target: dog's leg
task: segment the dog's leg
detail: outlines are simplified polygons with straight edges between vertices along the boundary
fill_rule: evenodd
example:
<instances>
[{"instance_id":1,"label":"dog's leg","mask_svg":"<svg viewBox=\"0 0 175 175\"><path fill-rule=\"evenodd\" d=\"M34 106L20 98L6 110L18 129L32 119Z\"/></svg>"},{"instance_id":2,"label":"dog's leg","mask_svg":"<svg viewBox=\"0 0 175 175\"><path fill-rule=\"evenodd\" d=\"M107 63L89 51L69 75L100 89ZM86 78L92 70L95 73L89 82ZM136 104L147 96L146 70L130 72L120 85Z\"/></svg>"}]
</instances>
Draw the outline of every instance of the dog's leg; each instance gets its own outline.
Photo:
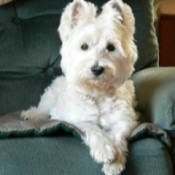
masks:
<instances>
[{"instance_id":1,"label":"dog's leg","mask_svg":"<svg viewBox=\"0 0 175 175\"><path fill-rule=\"evenodd\" d=\"M26 111L22 111L21 115L21 119L26 120L38 120L46 118L49 118L49 112L47 110L39 108L40 107L32 107L27 110Z\"/></svg>"},{"instance_id":2,"label":"dog's leg","mask_svg":"<svg viewBox=\"0 0 175 175\"><path fill-rule=\"evenodd\" d=\"M75 124L83 133L84 131L84 139L83 137L85 144L87 144L90 148L90 153L93 158L99 163L108 163L114 161L116 156L116 150L115 145L105 131L98 127L98 126L91 123L77 123L79 124Z\"/></svg>"},{"instance_id":3,"label":"dog's leg","mask_svg":"<svg viewBox=\"0 0 175 175\"><path fill-rule=\"evenodd\" d=\"M39 120L37 119L49 118L51 108L52 108L54 104L56 99L56 95L54 95L53 89L50 88L46 90L46 91L41 98L41 99L38 106L36 107L32 107L25 111L22 111L21 116L22 119L27 120L31 119L33 120L35 119Z\"/></svg>"},{"instance_id":4,"label":"dog's leg","mask_svg":"<svg viewBox=\"0 0 175 175\"><path fill-rule=\"evenodd\" d=\"M137 124L137 122L126 118L126 119L116 122L116 124L114 125L109 133L109 137L113 140L116 146L116 157L115 161L107 163L104 164L103 169L106 175L120 175L121 173L125 168L126 161L128 150L128 138L130 135L132 130ZM133 115L135 115L134 112ZM125 118L125 117L126 116L122 117Z\"/></svg>"},{"instance_id":5,"label":"dog's leg","mask_svg":"<svg viewBox=\"0 0 175 175\"><path fill-rule=\"evenodd\" d=\"M107 163L105 163L103 167L103 171L104 171L106 175L120 175L120 174L125 168L127 154L128 150L127 141L125 134L123 134L121 133L119 137L118 133L120 133L121 128L117 128L110 133L111 137L114 141L116 146L117 153L116 154L116 158L113 162Z\"/></svg>"}]
</instances>

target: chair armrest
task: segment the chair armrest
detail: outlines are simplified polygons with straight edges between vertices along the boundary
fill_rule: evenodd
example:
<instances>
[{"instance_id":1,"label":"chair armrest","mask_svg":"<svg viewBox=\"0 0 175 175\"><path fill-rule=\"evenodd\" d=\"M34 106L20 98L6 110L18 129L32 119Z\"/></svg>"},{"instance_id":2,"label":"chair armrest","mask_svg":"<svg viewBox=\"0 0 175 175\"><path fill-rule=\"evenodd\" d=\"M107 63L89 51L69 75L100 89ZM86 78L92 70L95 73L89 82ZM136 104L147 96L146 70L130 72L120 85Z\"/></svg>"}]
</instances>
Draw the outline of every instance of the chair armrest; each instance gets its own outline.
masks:
<instances>
[{"instance_id":1,"label":"chair armrest","mask_svg":"<svg viewBox=\"0 0 175 175\"><path fill-rule=\"evenodd\" d=\"M136 94L138 102L138 106L139 112L140 110L142 114L141 116L143 120L147 122L151 122L159 126L164 129L168 130L172 132L175 132L175 67L163 67L161 68L151 68L140 71L134 74L133 77L134 82L136 90Z\"/></svg>"}]
</instances>

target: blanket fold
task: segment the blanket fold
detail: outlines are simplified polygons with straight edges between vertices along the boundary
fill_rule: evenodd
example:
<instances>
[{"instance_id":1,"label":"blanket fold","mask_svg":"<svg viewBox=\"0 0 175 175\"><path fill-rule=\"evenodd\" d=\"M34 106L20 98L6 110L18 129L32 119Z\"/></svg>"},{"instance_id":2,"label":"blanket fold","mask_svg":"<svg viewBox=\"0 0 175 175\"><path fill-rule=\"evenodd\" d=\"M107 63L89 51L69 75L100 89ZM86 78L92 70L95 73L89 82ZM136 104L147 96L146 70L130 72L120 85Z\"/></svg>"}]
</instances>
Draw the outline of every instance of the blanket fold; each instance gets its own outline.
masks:
<instances>
[{"instance_id":1,"label":"blanket fold","mask_svg":"<svg viewBox=\"0 0 175 175\"><path fill-rule=\"evenodd\" d=\"M43 136L56 135L60 135L64 133L70 134L78 138L79 140L85 134L76 127L70 124L56 120L44 119L46 118L35 120L22 120L20 117L21 111L17 112L11 113L0 117L0 139L5 138L14 137L35 136ZM151 123L142 123L133 131L129 140L131 142L138 140L143 139L147 137L151 137L157 139L162 142L162 143L168 147L171 147L171 142L168 135L165 131L161 129L157 126Z\"/></svg>"}]
</instances>

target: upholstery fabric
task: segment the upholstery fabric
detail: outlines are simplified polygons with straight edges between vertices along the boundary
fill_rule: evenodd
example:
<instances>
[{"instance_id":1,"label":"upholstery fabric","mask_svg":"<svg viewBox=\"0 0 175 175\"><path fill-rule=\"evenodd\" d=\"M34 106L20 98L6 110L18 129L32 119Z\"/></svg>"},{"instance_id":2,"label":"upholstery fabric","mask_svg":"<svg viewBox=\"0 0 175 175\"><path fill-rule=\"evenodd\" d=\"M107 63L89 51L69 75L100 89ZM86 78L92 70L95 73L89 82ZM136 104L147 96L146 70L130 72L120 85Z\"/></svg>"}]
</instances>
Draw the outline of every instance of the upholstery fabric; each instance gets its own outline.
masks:
<instances>
[{"instance_id":1,"label":"upholstery fabric","mask_svg":"<svg viewBox=\"0 0 175 175\"><path fill-rule=\"evenodd\" d=\"M102 175L101 169L103 165L96 164L89 154L89 149L83 142L80 135L82 135L81 131L69 124L61 123L58 121L53 121L45 119L44 120L28 121L21 121L19 117L21 112L16 112L0 118L0 136L1 140L0 149L3 150L0 154L0 175L24 175L31 174L54 175L58 174L73 175L77 174L90 175L88 174L97 175ZM144 124L135 129L129 142L129 155L126 170L121 174L126 175L136 175L140 174L145 175L149 175L158 173L160 175L172 175L172 164L166 147L169 146L169 141L166 133L153 125L144 123Z\"/></svg>"},{"instance_id":2,"label":"upholstery fabric","mask_svg":"<svg viewBox=\"0 0 175 175\"><path fill-rule=\"evenodd\" d=\"M0 115L15 111L29 108L29 106L37 104L44 89L52 80L57 75L62 74L59 65L60 58L59 53L60 43L58 35L56 30L59 23L60 14L65 6L70 0L17 0L4 6L0 6ZM89 150L82 142L79 138L71 136L73 131L68 128L63 132L55 130L54 134L49 132L49 130L43 130L47 132L39 136L37 129L23 134L16 132L9 132L7 127L4 123L3 127L7 130L4 136L1 132L0 149L0 175L55 175L61 174L62 175L90 175L101 175L101 165L96 164L89 154ZM144 134L140 141L136 139L131 142L127 167L123 175L150 175L154 174L163 175L172 175L172 165L169 154L165 145L157 139L153 138L142 138L150 136ZM137 1L129 0L124 1L129 3L133 9L134 14L136 18L136 42L138 46L139 55L139 59L136 65L136 72L148 67L157 65L157 41L154 32L152 17L152 0L141 0ZM94 0L95 4L102 5L107 0ZM11 123L12 129L16 123ZM34 135L37 137L32 137Z\"/></svg>"},{"instance_id":3,"label":"upholstery fabric","mask_svg":"<svg viewBox=\"0 0 175 175\"><path fill-rule=\"evenodd\" d=\"M150 67L157 66L158 60L158 47L157 38L155 34L155 31L153 23L153 9L152 11L153 5L153 1L151 0L141 0L137 1L129 0L123 0L127 3L132 7L135 16L136 22L136 31L135 38L136 44L138 48L138 59L135 66L136 70L137 71Z\"/></svg>"},{"instance_id":4,"label":"upholstery fabric","mask_svg":"<svg viewBox=\"0 0 175 175\"><path fill-rule=\"evenodd\" d=\"M56 72L60 72L59 66L59 62L58 58L59 54L59 39L57 35L56 29L59 22L58 14L59 10L58 6L61 7L58 1L50 1L46 0L38 1L40 0L34 1L22 1L18 0L5 6L0 7L0 60L1 58L0 65L0 114L4 114L9 112L27 108L32 105L36 105L38 102L41 94L45 88L51 81L54 77Z\"/></svg>"},{"instance_id":5,"label":"upholstery fabric","mask_svg":"<svg viewBox=\"0 0 175 175\"><path fill-rule=\"evenodd\" d=\"M2 139L0 146L0 150L6 150L0 152L0 175L41 175L39 174L46 175L78 175L76 174L85 175L104 175L101 171L102 165L96 164L89 154L89 150L84 144L74 137L68 136L63 135L58 137L57 135L50 137L41 137L33 138L33 137ZM137 142L131 143L130 147L130 151L126 171L121 174L124 175L151 175L155 174L162 175L172 175L172 166L169 155L165 146L162 145L159 141L152 139L145 139Z\"/></svg>"},{"instance_id":6,"label":"upholstery fabric","mask_svg":"<svg viewBox=\"0 0 175 175\"><path fill-rule=\"evenodd\" d=\"M167 130L173 135L175 134L175 92L175 69L174 67L170 68L171 67L167 68L152 68L141 71L137 73L133 76L133 78L135 82L136 92L138 103L138 107L142 114L142 119L146 120L144 121L152 122L157 125Z\"/></svg>"}]
</instances>

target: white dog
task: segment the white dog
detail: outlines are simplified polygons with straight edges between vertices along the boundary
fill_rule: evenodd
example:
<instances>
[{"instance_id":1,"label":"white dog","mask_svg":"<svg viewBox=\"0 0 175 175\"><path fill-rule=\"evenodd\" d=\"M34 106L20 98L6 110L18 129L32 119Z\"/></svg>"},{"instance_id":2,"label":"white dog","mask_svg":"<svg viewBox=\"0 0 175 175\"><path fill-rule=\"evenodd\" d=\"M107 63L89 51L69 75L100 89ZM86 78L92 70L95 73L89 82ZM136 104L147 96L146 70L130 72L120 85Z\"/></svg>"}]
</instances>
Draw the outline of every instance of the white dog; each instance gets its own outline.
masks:
<instances>
[{"instance_id":1,"label":"white dog","mask_svg":"<svg viewBox=\"0 0 175 175\"><path fill-rule=\"evenodd\" d=\"M106 3L102 8L102 12L98 15L97 10L94 4L80 0L75 0L65 8L62 16L60 25L58 29L62 41L61 56L62 56L61 65L64 75L55 79L51 85L46 90L38 106L22 112L22 118L27 119L46 117L70 123L74 125L86 134L83 139L90 148L90 152L93 158L98 162L103 164L103 170L106 175L119 175L125 167L127 153L128 151L127 144L127 140L130 135L132 130L136 127L138 118L133 108L135 103L135 95L133 83L129 78L134 70L134 64L137 58L137 49L133 39L135 29L134 27L135 23L131 8L120 0L112 0Z\"/></svg>"}]
</instances>

